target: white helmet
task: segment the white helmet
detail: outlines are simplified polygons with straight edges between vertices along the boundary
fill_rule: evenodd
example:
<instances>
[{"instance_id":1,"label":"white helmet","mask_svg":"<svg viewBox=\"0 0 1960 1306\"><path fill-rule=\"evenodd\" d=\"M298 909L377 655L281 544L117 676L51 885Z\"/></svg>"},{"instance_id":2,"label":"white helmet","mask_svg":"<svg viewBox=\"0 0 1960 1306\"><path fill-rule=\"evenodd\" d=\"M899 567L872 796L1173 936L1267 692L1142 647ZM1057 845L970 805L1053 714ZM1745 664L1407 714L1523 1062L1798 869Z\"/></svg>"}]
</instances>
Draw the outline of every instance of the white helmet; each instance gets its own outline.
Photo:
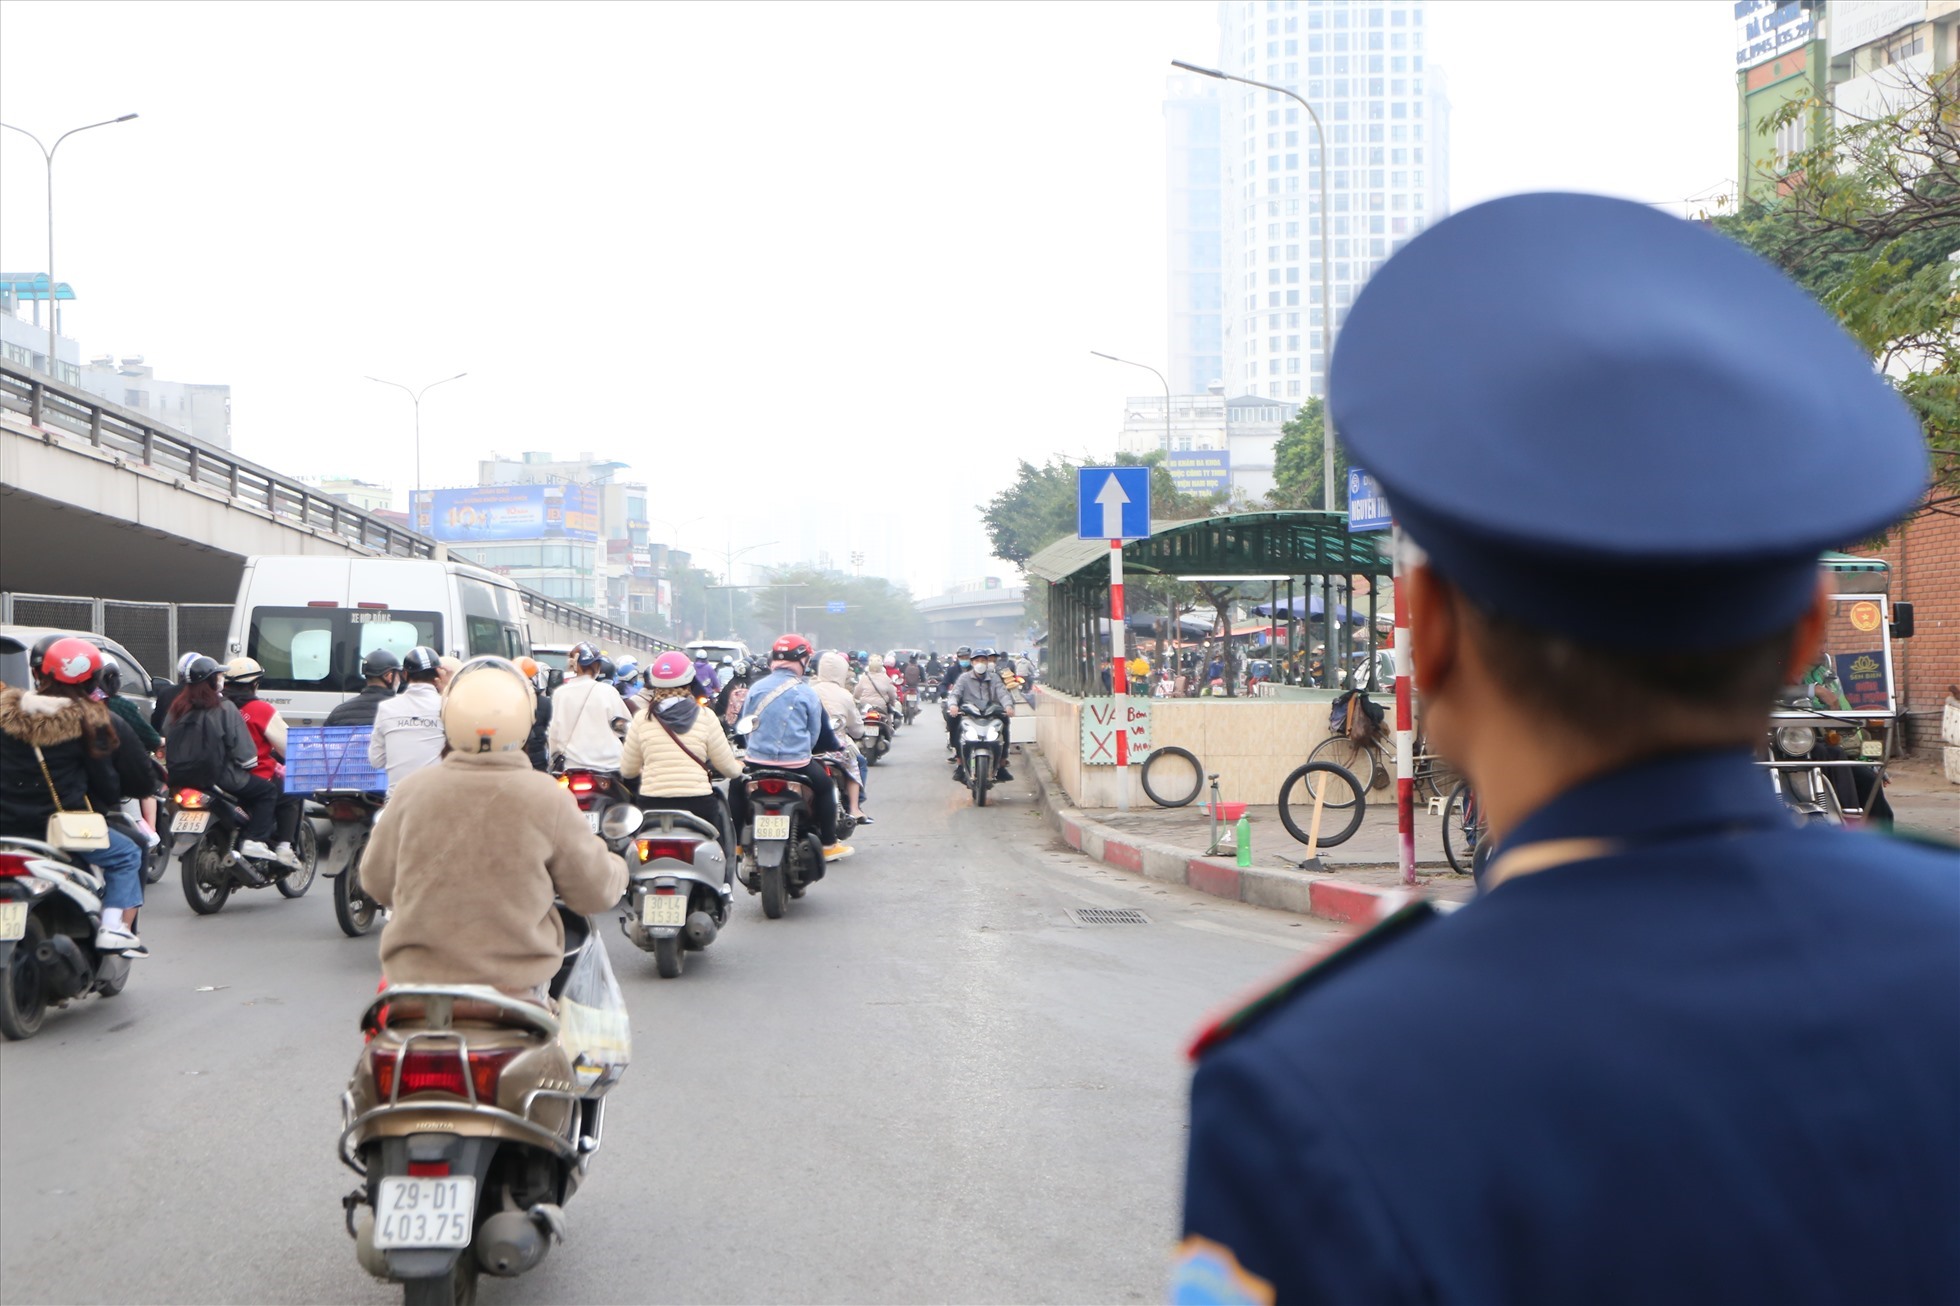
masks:
<instances>
[{"instance_id":1,"label":"white helmet","mask_svg":"<svg viewBox=\"0 0 1960 1306\"><path fill-rule=\"evenodd\" d=\"M453 675L443 695L442 720L446 740L453 751L468 754L500 753L523 749L529 736L535 715L535 693L529 681L512 662L497 656L481 656L464 663Z\"/></svg>"}]
</instances>

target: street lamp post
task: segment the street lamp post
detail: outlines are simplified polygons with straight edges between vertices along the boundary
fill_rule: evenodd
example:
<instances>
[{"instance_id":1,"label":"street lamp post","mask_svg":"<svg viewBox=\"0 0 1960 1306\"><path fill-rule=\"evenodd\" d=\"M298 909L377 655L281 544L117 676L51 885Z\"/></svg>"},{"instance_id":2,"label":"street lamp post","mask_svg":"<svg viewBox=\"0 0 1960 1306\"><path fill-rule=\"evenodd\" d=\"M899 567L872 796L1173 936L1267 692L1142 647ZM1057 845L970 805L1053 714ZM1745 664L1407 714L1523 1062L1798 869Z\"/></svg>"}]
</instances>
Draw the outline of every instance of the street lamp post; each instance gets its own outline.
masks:
<instances>
[{"instance_id":1,"label":"street lamp post","mask_svg":"<svg viewBox=\"0 0 1960 1306\"><path fill-rule=\"evenodd\" d=\"M419 407L422 397L428 390L466 376L466 372L425 385L418 391L400 383L369 376L365 379L400 389L410 395L414 409L415 431L415 475L414 492L418 497L422 489ZM411 515L414 507L413 498L411 504Z\"/></svg>"},{"instance_id":2,"label":"street lamp post","mask_svg":"<svg viewBox=\"0 0 1960 1306\"><path fill-rule=\"evenodd\" d=\"M1323 507L1330 512L1334 509L1334 437L1327 383L1333 350L1336 317L1332 291L1329 254L1333 222L1329 198L1328 171L1330 160L1321 121L1310 103L1293 90L1173 59L1172 66L1216 79L1238 83L1288 96L1303 108L1314 126L1319 157L1320 223L1320 283L1323 313L1323 368L1322 373L1323 427Z\"/></svg>"},{"instance_id":3,"label":"street lamp post","mask_svg":"<svg viewBox=\"0 0 1960 1306\"><path fill-rule=\"evenodd\" d=\"M1149 365L1125 359L1099 351L1090 350L1092 356L1098 357L1151 371L1159 380L1163 387L1166 401L1165 418L1165 440L1164 449L1166 453L1170 452L1172 423L1171 408L1171 391L1164 374Z\"/></svg>"},{"instance_id":4,"label":"street lamp post","mask_svg":"<svg viewBox=\"0 0 1960 1306\"><path fill-rule=\"evenodd\" d=\"M732 566L734 559L749 552L781 542L772 540L749 545L738 550L731 547L724 550L724 580L729 591L729 637L734 638L736 634L734 625L733 606L733 590L738 587L733 584Z\"/></svg>"},{"instance_id":5,"label":"street lamp post","mask_svg":"<svg viewBox=\"0 0 1960 1306\"><path fill-rule=\"evenodd\" d=\"M31 139L43 153L46 172L49 326L48 371L51 377L59 379L56 348L57 336L57 305L54 263L54 214L52 180L52 166L55 152L67 137L95 128L134 120L138 115L130 112L117 118L74 128L57 137L53 146L46 146L32 133L11 124L0 123L0 127L15 131Z\"/></svg>"}]
</instances>

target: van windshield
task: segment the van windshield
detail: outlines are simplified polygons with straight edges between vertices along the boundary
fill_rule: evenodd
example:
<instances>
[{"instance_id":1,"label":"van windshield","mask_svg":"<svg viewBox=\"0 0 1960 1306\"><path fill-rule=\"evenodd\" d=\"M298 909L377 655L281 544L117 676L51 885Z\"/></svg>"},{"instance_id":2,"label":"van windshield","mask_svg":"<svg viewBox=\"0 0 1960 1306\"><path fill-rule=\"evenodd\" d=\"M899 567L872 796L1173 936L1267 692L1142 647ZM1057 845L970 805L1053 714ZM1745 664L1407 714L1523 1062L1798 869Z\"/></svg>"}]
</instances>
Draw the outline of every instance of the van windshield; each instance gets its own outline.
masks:
<instances>
[{"instance_id":1,"label":"van windshield","mask_svg":"<svg viewBox=\"0 0 1960 1306\"><path fill-rule=\"evenodd\" d=\"M443 635L441 615L435 612L302 606L253 608L246 652L266 669L260 685L266 690L357 693L364 683L359 667L369 652L384 648L399 657L418 644L440 649Z\"/></svg>"}]
</instances>

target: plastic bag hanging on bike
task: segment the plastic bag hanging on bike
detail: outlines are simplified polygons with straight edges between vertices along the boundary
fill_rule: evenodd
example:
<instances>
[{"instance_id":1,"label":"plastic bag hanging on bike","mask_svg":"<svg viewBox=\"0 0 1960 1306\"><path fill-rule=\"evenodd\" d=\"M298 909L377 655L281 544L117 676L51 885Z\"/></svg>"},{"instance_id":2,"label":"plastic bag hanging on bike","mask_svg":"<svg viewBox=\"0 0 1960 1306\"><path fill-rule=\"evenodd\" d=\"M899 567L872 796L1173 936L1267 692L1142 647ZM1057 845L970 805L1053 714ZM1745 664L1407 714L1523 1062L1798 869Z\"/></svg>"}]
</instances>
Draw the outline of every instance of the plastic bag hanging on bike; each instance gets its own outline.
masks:
<instances>
[{"instance_id":1,"label":"plastic bag hanging on bike","mask_svg":"<svg viewBox=\"0 0 1960 1306\"><path fill-rule=\"evenodd\" d=\"M616 1082L631 1059L630 1021L623 996L596 928L589 932L571 969L559 1001L560 1044L573 1065L579 1092L585 1096L601 1096Z\"/></svg>"}]
</instances>

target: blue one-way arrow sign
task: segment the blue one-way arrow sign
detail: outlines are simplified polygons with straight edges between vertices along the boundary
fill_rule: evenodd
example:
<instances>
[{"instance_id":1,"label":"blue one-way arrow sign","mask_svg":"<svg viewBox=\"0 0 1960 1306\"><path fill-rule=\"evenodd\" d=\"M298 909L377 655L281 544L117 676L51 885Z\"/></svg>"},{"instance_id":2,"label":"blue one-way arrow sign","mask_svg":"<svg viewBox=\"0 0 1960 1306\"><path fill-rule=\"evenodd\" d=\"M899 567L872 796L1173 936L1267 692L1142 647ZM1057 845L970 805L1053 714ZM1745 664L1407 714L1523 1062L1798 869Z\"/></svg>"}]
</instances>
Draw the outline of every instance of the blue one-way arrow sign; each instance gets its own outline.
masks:
<instances>
[{"instance_id":1,"label":"blue one-way arrow sign","mask_svg":"<svg viewBox=\"0 0 1960 1306\"><path fill-rule=\"evenodd\" d=\"M1140 539L1148 536L1151 530L1149 500L1150 468L1142 466L1130 467L1078 467L1078 537L1084 539Z\"/></svg>"}]
</instances>

